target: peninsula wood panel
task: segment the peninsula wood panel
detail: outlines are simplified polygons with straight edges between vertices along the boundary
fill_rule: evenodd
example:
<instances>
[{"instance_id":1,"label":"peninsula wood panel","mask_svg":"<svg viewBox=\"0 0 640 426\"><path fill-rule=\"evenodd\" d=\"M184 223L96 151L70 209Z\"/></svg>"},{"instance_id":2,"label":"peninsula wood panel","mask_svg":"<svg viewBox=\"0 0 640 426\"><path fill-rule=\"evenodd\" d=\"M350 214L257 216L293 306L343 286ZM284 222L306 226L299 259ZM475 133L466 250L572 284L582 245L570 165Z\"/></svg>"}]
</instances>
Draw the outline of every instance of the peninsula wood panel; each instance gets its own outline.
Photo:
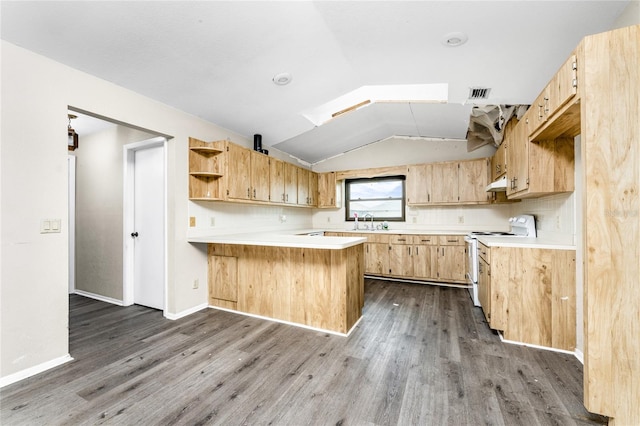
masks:
<instances>
[{"instance_id":1,"label":"peninsula wood panel","mask_svg":"<svg viewBox=\"0 0 640 426\"><path fill-rule=\"evenodd\" d=\"M490 303L491 315L490 313L491 320L490 324L491 328L498 330L505 330L507 325L509 300L509 248L499 247L490 247L491 255L490 264L491 276Z\"/></svg>"},{"instance_id":2,"label":"peninsula wood panel","mask_svg":"<svg viewBox=\"0 0 640 426\"><path fill-rule=\"evenodd\" d=\"M296 323L346 334L361 316L364 298L364 267L363 244L340 250L236 245L232 251L237 258L237 311ZM209 252L213 254L230 251L214 246L230 246L213 244ZM210 271L210 278L215 275L215 271Z\"/></svg>"},{"instance_id":3,"label":"peninsula wood panel","mask_svg":"<svg viewBox=\"0 0 640 426\"><path fill-rule=\"evenodd\" d=\"M581 137L584 174L583 189L584 245L585 357L584 382L585 404L587 410L612 417L608 425L621 425L640 424L640 327L639 313L640 301L640 100L640 76L638 71L640 59L640 26L636 25L584 38L578 49L578 75L581 97Z\"/></svg>"}]
</instances>

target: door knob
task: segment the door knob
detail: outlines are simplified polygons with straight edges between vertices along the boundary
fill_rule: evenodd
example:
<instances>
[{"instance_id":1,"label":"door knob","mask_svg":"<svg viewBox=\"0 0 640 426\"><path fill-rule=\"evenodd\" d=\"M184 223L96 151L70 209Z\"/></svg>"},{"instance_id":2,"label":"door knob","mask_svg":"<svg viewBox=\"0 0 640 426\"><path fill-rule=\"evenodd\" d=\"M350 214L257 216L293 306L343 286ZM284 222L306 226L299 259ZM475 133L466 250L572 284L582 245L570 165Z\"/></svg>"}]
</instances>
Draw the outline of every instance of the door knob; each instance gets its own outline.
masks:
<instances>
[{"instance_id":1,"label":"door knob","mask_svg":"<svg viewBox=\"0 0 640 426\"><path fill-rule=\"evenodd\" d=\"M132 232L131 235L131 237L138 237L139 233L138 235L138 232Z\"/></svg>"}]
</instances>

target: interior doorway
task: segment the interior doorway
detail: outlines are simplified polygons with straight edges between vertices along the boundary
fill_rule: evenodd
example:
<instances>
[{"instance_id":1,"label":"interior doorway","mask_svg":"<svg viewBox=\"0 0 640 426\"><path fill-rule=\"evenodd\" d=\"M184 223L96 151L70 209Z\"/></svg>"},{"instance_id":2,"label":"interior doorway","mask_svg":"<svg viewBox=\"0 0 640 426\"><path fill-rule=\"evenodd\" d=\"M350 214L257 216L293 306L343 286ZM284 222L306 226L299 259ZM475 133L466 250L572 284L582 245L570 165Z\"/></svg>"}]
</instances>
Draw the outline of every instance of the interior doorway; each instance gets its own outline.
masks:
<instances>
[{"instance_id":1,"label":"interior doorway","mask_svg":"<svg viewBox=\"0 0 640 426\"><path fill-rule=\"evenodd\" d=\"M128 264L129 256L134 259L132 250L137 246L132 244L130 212L142 210L133 208L133 189L127 190L127 156L139 151L142 158L147 150L155 146L161 152L159 161L152 161L159 164L161 177L152 178L150 183L143 185L144 191L152 184L159 183L161 202L153 207L151 216L159 221L159 237L152 246L160 250L159 255L153 255L153 266L145 269L156 275L153 282L159 282L160 302L140 303L164 310L166 306L166 219L167 215L165 174L166 166L166 142L171 137L84 111L70 108L70 112L79 117L73 121L73 126L79 137L78 149L70 153L75 161L75 189L72 175L69 176L69 210L70 221L75 215L75 227L70 222L69 253L69 267L70 275L69 292L118 305L138 303L134 298L135 290L127 284L134 285L134 263ZM144 230L145 240L149 240L149 232ZM70 234L75 231L75 238ZM75 208L71 203L75 200Z\"/></svg>"},{"instance_id":2,"label":"interior doorway","mask_svg":"<svg viewBox=\"0 0 640 426\"><path fill-rule=\"evenodd\" d=\"M123 239L124 243L124 304L128 305L133 303L165 311L166 307L166 261L166 222L166 205L165 152L166 138L159 137L124 146L125 172L124 182L125 186Z\"/></svg>"}]
</instances>

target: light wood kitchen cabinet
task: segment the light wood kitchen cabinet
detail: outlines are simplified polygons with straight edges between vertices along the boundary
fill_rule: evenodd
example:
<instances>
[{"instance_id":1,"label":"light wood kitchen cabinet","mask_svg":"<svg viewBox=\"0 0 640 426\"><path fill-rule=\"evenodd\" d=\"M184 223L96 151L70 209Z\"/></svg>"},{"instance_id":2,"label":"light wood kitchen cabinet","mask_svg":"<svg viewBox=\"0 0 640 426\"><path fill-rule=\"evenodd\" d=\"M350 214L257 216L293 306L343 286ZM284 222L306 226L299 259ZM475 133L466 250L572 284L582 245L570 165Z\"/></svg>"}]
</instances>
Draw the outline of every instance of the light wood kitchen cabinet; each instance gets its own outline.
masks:
<instances>
[{"instance_id":1,"label":"light wood kitchen cabinet","mask_svg":"<svg viewBox=\"0 0 640 426\"><path fill-rule=\"evenodd\" d=\"M502 142L491 159L491 181L495 181L500 177L506 174L507 166L507 149L508 141L513 138L513 133L518 120L510 120L504 128L504 133Z\"/></svg>"},{"instance_id":2,"label":"light wood kitchen cabinet","mask_svg":"<svg viewBox=\"0 0 640 426\"><path fill-rule=\"evenodd\" d=\"M317 174L309 170L297 167L297 201L298 205L309 206L316 206L317 194L318 187Z\"/></svg>"},{"instance_id":3,"label":"light wood kitchen cabinet","mask_svg":"<svg viewBox=\"0 0 640 426\"><path fill-rule=\"evenodd\" d=\"M438 240L437 273L438 278L446 281L465 282L466 247L463 235L439 235Z\"/></svg>"},{"instance_id":4,"label":"light wood kitchen cabinet","mask_svg":"<svg viewBox=\"0 0 640 426\"><path fill-rule=\"evenodd\" d=\"M389 267L388 274L392 276L407 277L413 277L412 239L412 235L390 235L389 240Z\"/></svg>"},{"instance_id":5,"label":"light wood kitchen cabinet","mask_svg":"<svg viewBox=\"0 0 640 426\"><path fill-rule=\"evenodd\" d=\"M437 237L430 235L412 235L413 253L413 277L420 279L428 279L433 280L437 278L437 256L438 252L437 241Z\"/></svg>"},{"instance_id":6,"label":"light wood kitchen cabinet","mask_svg":"<svg viewBox=\"0 0 640 426\"><path fill-rule=\"evenodd\" d=\"M415 164L417 165L412 165L407 168L406 192L407 204L410 205L422 205L431 203L432 164Z\"/></svg>"},{"instance_id":7,"label":"light wood kitchen cabinet","mask_svg":"<svg viewBox=\"0 0 640 426\"><path fill-rule=\"evenodd\" d=\"M387 275L389 270L389 243L366 242L365 245L365 273L373 275Z\"/></svg>"},{"instance_id":8,"label":"light wood kitchen cabinet","mask_svg":"<svg viewBox=\"0 0 640 426\"><path fill-rule=\"evenodd\" d=\"M309 205L310 196L309 195L309 170L297 167L297 203L300 205Z\"/></svg>"},{"instance_id":9,"label":"light wood kitchen cabinet","mask_svg":"<svg viewBox=\"0 0 640 426\"><path fill-rule=\"evenodd\" d=\"M251 187L252 183L251 178L251 150L242 147L231 143L227 143L228 174L227 183L227 196L229 199L244 200L251 200Z\"/></svg>"},{"instance_id":10,"label":"light wood kitchen cabinet","mask_svg":"<svg viewBox=\"0 0 640 426\"><path fill-rule=\"evenodd\" d=\"M269 177L270 173L269 156L231 143L227 143L228 168L227 191L227 197L231 199L239 200L270 201L270 186Z\"/></svg>"},{"instance_id":11,"label":"light wood kitchen cabinet","mask_svg":"<svg viewBox=\"0 0 640 426\"><path fill-rule=\"evenodd\" d=\"M575 186L574 141L573 137L564 137L546 140L532 141L528 135L531 133L531 123L534 118L530 109L516 126L516 130L507 148L508 161L507 178L507 197L512 198L523 198L540 197L553 194L573 191Z\"/></svg>"},{"instance_id":12,"label":"light wood kitchen cabinet","mask_svg":"<svg viewBox=\"0 0 640 426\"><path fill-rule=\"evenodd\" d=\"M490 249L479 241L478 246L478 298L484 314L487 323L491 324L491 280L490 257Z\"/></svg>"},{"instance_id":13,"label":"light wood kitchen cabinet","mask_svg":"<svg viewBox=\"0 0 640 426\"><path fill-rule=\"evenodd\" d=\"M318 201L318 174L310 170L309 179L309 205L313 207L317 207Z\"/></svg>"},{"instance_id":14,"label":"light wood kitchen cabinet","mask_svg":"<svg viewBox=\"0 0 640 426\"><path fill-rule=\"evenodd\" d=\"M209 254L208 259L208 276L209 304L215 305L232 309L236 309L237 305L238 277L238 259L233 248L226 245L210 245L208 249Z\"/></svg>"},{"instance_id":15,"label":"light wood kitchen cabinet","mask_svg":"<svg viewBox=\"0 0 640 426\"><path fill-rule=\"evenodd\" d=\"M489 158L455 162L432 163L411 165L407 167L407 179L406 188L408 205L479 204L491 203L491 197L486 193L485 188L489 182Z\"/></svg>"},{"instance_id":16,"label":"light wood kitchen cabinet","mask_svg":"<svg viewBox=\"0 0 640 426\"><path fill-rule=\"evenodd\" d=\"M445 163L432 163L432 171L431 202L434 203L458 203L458 162L447 162Z\"/></svg>"},{"instance_id":17,"label":"light wood kitchen cabinet","mask_svg":"<svg viewBox=\"0 0 640 426\"><path fill-rule=\"evenodd\" d=\"M488 158L471 161L463 161L458 163L458 203L483 202L488 202L492 199L485 189L488 184L488 179L489 175L488 170L490 160Z\"/></svg>"},{"instance_id":18,"label":"light wood kitchen cabinet","mask_svg":"<svg viewBox=\"0 0 640 426\"><path fill-rule=\"evenodd\" d=\"M224 154L226 147L226 141L220 141L206 142L193 138L189 138L189 200L224 200L227 192L224 184L224 179L226 168L226 158Z\"/></svg>"},{"instance_id":19,"label":"light wood kitchen cabinet","mask_svg":"<svg viewBox=\"0 0 640 426\"><path fill-rule=\"evenodd\" d=\"M251 175L251 199L258 201L270 201L270 165L269 163L270 159L267 155L251 150L251 161L250 165Z\"/></svg>"},{"instance_id":20,"label":"light wood kitchen cabinet","mask_svg":"<svg viewBox=\"0 0 640 426\"><path fill-rule=\"evenodd\" d=\"M338 208L341 204L339 197L340 193L337 188L339 184L336 179L336 173L334 172L318 173L318 191L317 208Z\"/></svg>"},{"instance_id":21,"label":"light wood kitchen cabinet","mask_svg":"<svg viewBox=\"0 0 640 426\"><path fill-rule=\"evenodd\" d=\"M273 158L269 159L269 166L270 198L271 202L276 203L283 203L285 196L285 182L284 167L285 163L283 161Z\"/></svg>"},{"instance_id":22,"label":"light wood kitchen cabinet","mask_svg":"<svg viewBox=\"0 0 640 426\"><path fill-rule=\"evenodd\" d=\"M286 204L298 204L298 184L297 179L298 175L296 166L288 162L284 162L284 187L283 202Z\"/></svg>"},{"instance_id":23,"label":"light wood kitchen cabinet","mask_svg":"<svg viewBox=\"0 0 640 426\"><path fill-rule=\"evenodd\" d=\"M489 287L491 297L487 307L482 306L487 314L491 328L503 330L505 339L571 351L575 349L576 333L575 250L562 250L527 248L492 247L490 253L489 269L491 273Z\"/></svg>"}]
</instances>

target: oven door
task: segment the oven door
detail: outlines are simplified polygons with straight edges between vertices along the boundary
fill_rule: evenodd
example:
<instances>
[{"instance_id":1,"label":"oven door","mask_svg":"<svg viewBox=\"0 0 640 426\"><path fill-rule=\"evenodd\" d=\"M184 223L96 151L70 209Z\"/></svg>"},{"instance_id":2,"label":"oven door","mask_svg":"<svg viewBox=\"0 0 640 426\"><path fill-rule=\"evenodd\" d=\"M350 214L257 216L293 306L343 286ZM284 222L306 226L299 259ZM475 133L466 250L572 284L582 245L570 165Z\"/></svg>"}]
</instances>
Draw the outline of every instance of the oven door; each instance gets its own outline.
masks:
<instances>
[{"instance_id":1,"label":"oven door","mask_svg":"<svg viewBox=\"0 0 640 426\"><path fill-rule=\"evenodd\" d=\"M478 281L478 248L477 239L473 238L474 237L465 236L467 260L466 265L466 277L469 284L476 284Z\"/></svg>"}]
</instances>

